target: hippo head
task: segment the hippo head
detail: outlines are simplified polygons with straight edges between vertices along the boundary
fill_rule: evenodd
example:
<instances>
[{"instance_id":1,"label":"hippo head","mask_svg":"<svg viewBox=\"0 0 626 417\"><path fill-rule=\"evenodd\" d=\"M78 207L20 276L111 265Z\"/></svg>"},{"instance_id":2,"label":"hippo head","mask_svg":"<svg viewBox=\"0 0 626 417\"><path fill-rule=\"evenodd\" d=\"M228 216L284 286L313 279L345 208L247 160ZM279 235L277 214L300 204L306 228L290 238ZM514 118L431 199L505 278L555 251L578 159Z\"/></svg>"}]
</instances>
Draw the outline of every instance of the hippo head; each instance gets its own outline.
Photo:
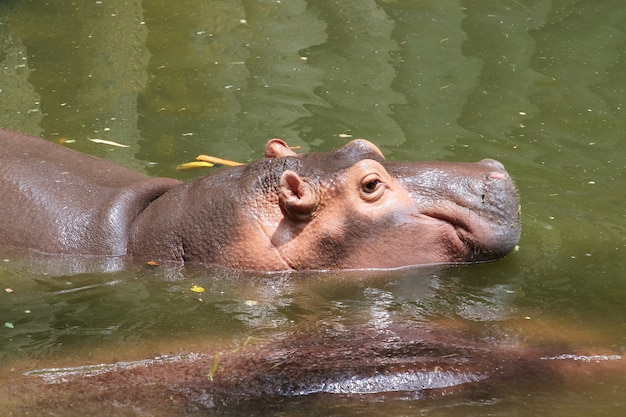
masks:
<instances>
[{"instance_id":1,"label":"hippo head","mask_svg":"<svg viewBox=\"0 0 626 417\"><path fill-rule=\"evenodd\" d=\"M266 146L266 158L248 166L242 177L254 180L245 187L253 191L244 205L247 221L239 221L239 235L251 238L230 240L228 252L233 255L228 265L244 269L282 269L305 270L350 269L384 269L423 264L480 262L496 259L510 252L517 245L520 235L519 205L515 187L501 163L487 158L477 163L423 162L388 162L376 146L365 140L354 140L341 148L325 153L315 152L297 155L282 140L272 139Z\"/></svg>"}]
</instances>

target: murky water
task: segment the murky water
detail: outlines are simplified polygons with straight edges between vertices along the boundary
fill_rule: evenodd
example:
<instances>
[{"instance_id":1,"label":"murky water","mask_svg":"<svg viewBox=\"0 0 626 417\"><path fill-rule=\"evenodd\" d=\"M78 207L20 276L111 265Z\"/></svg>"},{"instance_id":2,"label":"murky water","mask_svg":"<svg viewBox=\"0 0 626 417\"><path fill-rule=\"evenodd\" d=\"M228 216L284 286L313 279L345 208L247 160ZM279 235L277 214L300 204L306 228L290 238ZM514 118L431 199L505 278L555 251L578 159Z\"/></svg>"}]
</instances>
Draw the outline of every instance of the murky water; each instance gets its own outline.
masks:
<instances>
[{"instance_id":1,"label":"murky water","mask_svg":"<svg viewBox=\"0 0 626 417\"><path fill-rule=\"evenodd\" d=\"M254 276L211 270L134 267L115 272L102 272L108 265L70 266L13 253L5 253L0 278L0 324L0 361L0 396L4 409L59 412L62 401L37 403L12 387L25 382L24 371L148 359L156 356L235 349L251 337L262 339L280 338L311 326L333 329L365 325L375 330L406 323L468 329L475 339L498 346L561 344L564 350L620 354L626 347L626 150L626 11L622 0L502 1L195 1L4 1L0 6L0 126L28 132L148 173L188 179L207 172L179 172L175 167L203 152L245 162L260 157L266 139L281 137L305 150L325 150L346 143L348 137L366 137L380 146L389 158L407 160L434 159L473 161L489 156L503 162L518 184L523 206L523 234L519 251L498 263L436 270L412 270L395 273L298 276ZM623 415L626 410L626 380L618 364L613 373L581 373L571 380L502 385L488 395L419 399L405 397L293 399L276 406L285 415L493 415L504 416L567 415ZM87 141L91 137L126 143L130 148L115 148ZM221 411L233 415L251 415L251 409ZM193 284L206 288L204 294L190 291Z\"/></svg>"}]
</instances>

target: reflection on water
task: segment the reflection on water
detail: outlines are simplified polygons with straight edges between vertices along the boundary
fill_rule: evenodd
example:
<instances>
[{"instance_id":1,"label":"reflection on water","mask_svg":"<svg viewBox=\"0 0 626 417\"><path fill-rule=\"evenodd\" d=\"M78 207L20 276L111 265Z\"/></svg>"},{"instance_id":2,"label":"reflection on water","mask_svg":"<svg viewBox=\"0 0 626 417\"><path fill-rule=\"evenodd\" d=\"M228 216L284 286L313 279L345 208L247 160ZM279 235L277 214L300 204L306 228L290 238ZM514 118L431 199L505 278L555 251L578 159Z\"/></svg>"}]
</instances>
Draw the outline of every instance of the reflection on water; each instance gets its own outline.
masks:
<instances>
[{"instance_id":1,"label":"reflection on water","mask_svg":"<svg viewBox=\"0 0 626 417\"><path fill-rule=\"evenodd\" d=\"M341 276L324 273L313 275L268 274L259 276L219 270L172 270L168 268L134 267L113 274L91 273L55 276L11 269L11 260L6 258L2 284L11 290L0 308L1 315L14 324L10 337L2 340L3 347L0 352L7 360L15 357L44 358L62 352L104 344L132 344L143 338L166 337L171 331L181 338L220 338L230 334L232 338L266 337L315 323L334 331L349 331L352 325L365 325L374 331L384 333L392 324L401 322L424 323L440 318L459 318L476 321L505 320L509 315L502 313L495 319L492 311L508 311L512 300L511 293L487 288L478 293L461 288L453 270L433 271L421 269L384 273L347 273ZM194 285L205 290L199 293L191 290Z\"/></svg>"},{"instance_id":2,"label":"reflection on water","mask_svg":"<svg viewBox=\"0 0 626 417\"><path fill-rule=\"evenodd\" d=\"M35 377L62 382L79 376L87 378L141 368L153 369L175 363L199 363L208 374L213 355L223 351L220 367L228 366L228 355L245 355L251 337L264 347L255 357L270 353L274 348L286 349L294 355L301 349L335 346L328 354L328 359L339 353L356 338L362 338L353 349L376 349L378 337L381 344L397 343L402 332L418 337L396 353L404 356L422 342L431 353L444 348L441 358L462 358L459 354L476 355L486 342L495 357L515 346L549 346L547 358L565 360L601 357L571 354L572 349L614 349L621 337L587 329L553 319L548 311L523 305L524 289L514 277L502 277L500 264L446 268L411 268L399 271L299 274L244 274L219 269L130 267L121 272L50 276L11 268L11 260L6 258L2 284L12 289L0 307L0 315L15 326L0 342L4 376L28 383ZM439 368L379 373L344 379L338 376L320 385L306 384L295 390L302 395L309 393L370 393L411 390L414 394L397 398L425 401L423 388L430 390L479 383L488 377L481 372L489 371L482 362L477 372ZM621 360L616 352L602 357ZM193 286L203 288L204 292L191 291ZM491 356L480 353L480 362ZM18 389L10 395L25 395ZM302 332L311 334L309 342Z\"/></svg>"},{"instance_id":3,"label":"reflection on water","mask_svg":"<svg viewBox=\"0 0 626 417\"><path fill-rule=\"evenodd\" d=\"M624 351L626 212L624 207L625 167L626 17L622 0L512 1L365 1L356 5L348 1L220 1L152 2L111 0L80 3L4 1L0 6L0 125L29 132L152 174L191 178L201 172L176 172L173 167L204 152L243 162L260 156L266 140L277 135L306 150L329 149L353 137L366 137L379 144L389 158L471 160L493 157L502 161L517 183L522 200L523 234L519 252L498 263L438 270L411 270L372 274L256 275L209 269L153 268L121 264L117 259L71 262L6 252L0 273L0 300L0 325L1 391L9 379L28 370L147 360L159 356L235 349L252 336L260 339L285 338L308 327L335 336L348 334L360 325L384 335L392 326L436 326L469 332L472 341L503 345L560 343L607 355ZM334 403L311 401L304 406L283 404L288 415L312 414L368 415L467 415L479 412L499 415L588 414L623 415L623 401L615 396L626 384L608 372L602 385L564 388L548 384L521 399L511 384L495 391L491 399L430 399L363 403L345 398ZM108 148L85 139L98 138L129 144L130 148ZM202 294L189 291L194 284L206 289Z\"/></svg>"}]
</instances>

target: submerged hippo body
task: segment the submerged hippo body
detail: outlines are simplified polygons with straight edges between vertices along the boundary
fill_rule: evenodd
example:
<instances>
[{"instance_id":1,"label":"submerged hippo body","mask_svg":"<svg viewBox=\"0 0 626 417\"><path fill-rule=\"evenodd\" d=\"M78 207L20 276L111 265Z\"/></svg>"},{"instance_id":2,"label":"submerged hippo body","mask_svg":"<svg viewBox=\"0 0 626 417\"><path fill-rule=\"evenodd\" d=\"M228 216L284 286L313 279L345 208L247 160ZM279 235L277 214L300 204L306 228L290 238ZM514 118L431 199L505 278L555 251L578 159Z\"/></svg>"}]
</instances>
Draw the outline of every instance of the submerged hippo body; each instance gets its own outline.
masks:
<instances>
[{"instance_id":1,"label":"submerged hippo body","mask_svg":"<svg viewBox=\"0 0 626 417\"><path fill-rule=\"evenodd\" d=\"M525 397L556 398L569 390L588 393L590 387L609 384L624 375L624 361L620 355L603 353L599 355L564 353L564 344L500 345L493 340L479 341L474 336L458 330L393 326L381 331L368 326L348 326L342 329L310 328L303 332L252 342L228 351L206 353L198 352L130 362L32 370L0 392L15 402L13 415L39 415L43 409L50 415L66 415L69 405L76 415L118 415L125 410L132 410L132 415L324 415L329 413L309 411L319 407L323 410L335 410L369 402L367 415L377 415L374 404L395 402L411 400L406 415L412 415L418 407L414 400L444 401L440 405L449 412L452 404L475 405L499 403L513 404ZM423 405L430 410L436 403L430 402ZM619 403L619 389L614 398Z\"/></svg>"},{"instance_id":2,"label":"submerged hippo body","mask_svg":"<svg viewBox=\"0 0 626 417\"><path fill-rule=\"evenodd\" d=\"M274 139L266 144L265 158L241 167L227 168L187 183L165 178L150 178L126 168L23 134L0 129L0 241L3 245L34 250L42 253L109 257L118 256L139 260L198 262L248 270L305 270L391 268L422 264L485 261L504 256L517 244L520 233L518 201L514 185L501 164L493 159L474 163L420 162L388 162L377 147L365 140L356 140L331 152L296 155L282 140Z\"/></svg>"}]
</instances>

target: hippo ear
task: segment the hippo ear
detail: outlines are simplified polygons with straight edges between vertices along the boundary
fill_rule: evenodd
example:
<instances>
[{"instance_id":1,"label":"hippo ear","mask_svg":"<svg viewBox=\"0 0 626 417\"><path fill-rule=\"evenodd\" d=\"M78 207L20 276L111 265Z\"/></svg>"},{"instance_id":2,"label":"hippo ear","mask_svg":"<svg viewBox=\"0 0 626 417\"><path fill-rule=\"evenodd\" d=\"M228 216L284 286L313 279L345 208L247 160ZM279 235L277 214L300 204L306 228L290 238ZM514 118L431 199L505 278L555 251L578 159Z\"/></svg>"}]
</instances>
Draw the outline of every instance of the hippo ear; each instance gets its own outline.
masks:
<instances>
[{"instance_id":1,"label":"hippo ear","mask_svg":"<svg viewBox=\"0 0 626 417\"><path fill-rule=\"evenodd\" d=\"M266 145L265 152L265 156L268 158L276 158L286 156L295 156L296 154L283 140L276 138L269 140Z\"/></svg>"},{"instance_id":2,"label":"hippo ear","mask_svg":"<svg viewBox=\"0 0 626 417\"><path fill-rule=\"evenodd\" d=\"M284 214L293 220L302 222L310 220L312 215L318 207L318 197L314 188L306 180L302 178L295 172L287 169L282 175L279 188L279 204Z\"/></svg>"}]
</instances>

